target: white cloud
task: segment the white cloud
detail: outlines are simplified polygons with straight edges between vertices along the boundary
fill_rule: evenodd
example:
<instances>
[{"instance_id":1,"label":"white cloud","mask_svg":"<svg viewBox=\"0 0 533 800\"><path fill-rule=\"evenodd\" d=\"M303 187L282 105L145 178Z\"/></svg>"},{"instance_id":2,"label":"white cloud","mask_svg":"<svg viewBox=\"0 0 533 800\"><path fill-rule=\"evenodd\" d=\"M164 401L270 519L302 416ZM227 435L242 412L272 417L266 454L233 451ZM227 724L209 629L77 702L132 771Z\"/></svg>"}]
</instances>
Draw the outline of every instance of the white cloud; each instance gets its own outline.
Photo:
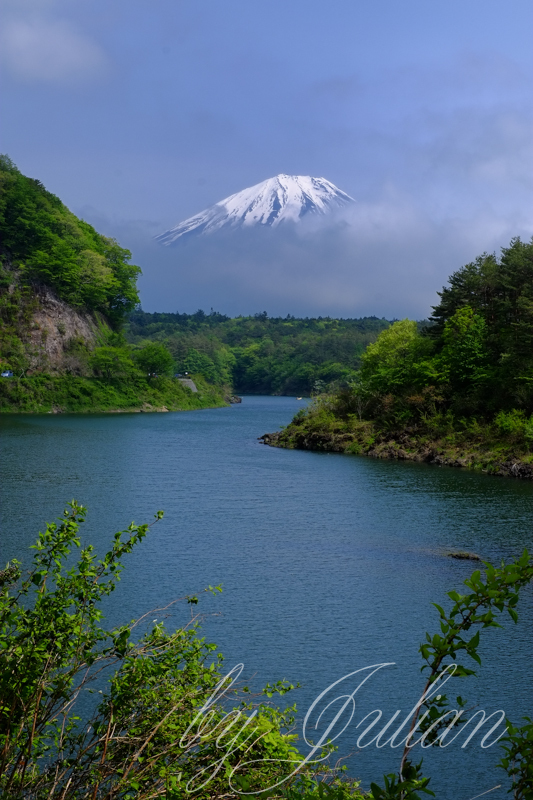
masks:
<instances>
[{"instance_id":1,"label":"white cloud","mask_svg":"<svg viewBox=\"0 0 533 800\"><path fill-rule=\"evenodd\" d=\"M179 246L166 248L149 239L155 232L151 225L110 223L89 214L89 218L103 232L116 236L122 245L132 249L134 261L142 267L141 294L143 308L152 311L194 311L199 307L235 314L266 310L271 314L351 316L375 315L389 318L425 318L438 301L437 293L452 273L485 251L497 251L518 234L527 241L533 233L533 229L525 217L503 216L486 207L469 214L436 220L414 198L391 191L374 203L357 203L352 210L325 227L315 225L313 219L294 227L246 231L202 237Z\"/></svg>"},{"instance_id":2,"label":"white cloud","mask_svg":"<svg viewBox=\"0 0 533 800\"><path fill-rule=\"evenodd\" d=\"M84 79L98 77L106 68L106 58L99 46L77 30L71 23L65 20L47 20L37 17L27 19L11 19L5 23L0 38L2 60L11 73L20 79L33 82L72 83Z\"/></svg>"}]
</instances>

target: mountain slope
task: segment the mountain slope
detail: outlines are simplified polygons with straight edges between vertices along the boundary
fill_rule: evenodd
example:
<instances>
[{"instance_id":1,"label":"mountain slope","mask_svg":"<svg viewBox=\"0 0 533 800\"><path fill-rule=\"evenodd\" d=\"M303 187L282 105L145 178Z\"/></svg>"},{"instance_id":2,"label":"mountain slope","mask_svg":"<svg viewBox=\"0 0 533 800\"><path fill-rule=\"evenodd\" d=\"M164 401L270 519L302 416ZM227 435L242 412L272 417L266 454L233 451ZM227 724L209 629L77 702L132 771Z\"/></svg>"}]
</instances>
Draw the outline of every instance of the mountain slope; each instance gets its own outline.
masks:
<instances>
[{"instance_id":1,"label":"mountain slope","mask_svg":"<svg viewBox=\"0 0 533 800\"><path fill-rule=\"evenodd\" d=\"M327 215L333 211L355 202L350 196L325 179L306 176L290 176L282 174L236 193L177 225L154 238L165 245L171 245L186 236L209 234L222 229L261 226L275 227L285 221L297 222L307 214Z\"/></svg>"},{"instance_id":2,"label":"mountain slope","mask_svg":"<svg viewBox=\"0 0 533 800\"><path fill-rule=\"evenodd\" d=\"M16 272L18 281L26 286L44 284L53 290L59 299L72 306L90 313L100 312L112 325L119 326L127 313L133 309L139 301L136 283L140 268L129 263L132 254L113 240L101 235L90 225L77 217L54 195L47 191L41 183L22 174L8 157L0 154L0 273L3 265Z\"/></svg>"},{"instance_id":3,"label":"mountain slope","mask_svg":"<svg viewBox=\"0 0 533 800\"><path fill-rule=\"evenodd\" d=\"M130 253L74 215L38 181L23 175L6 155L0 155L0 373L0 413L82 412L128 410L177 410L225 405L223 386L209 386L201 376L195 394L168 375L173 360L153 378L154 369L147 368L142 344L134 348L128 346L120 330L123 318L138 302L136 283L139 267L129 264Z\"/></svg>"}]
</instances>

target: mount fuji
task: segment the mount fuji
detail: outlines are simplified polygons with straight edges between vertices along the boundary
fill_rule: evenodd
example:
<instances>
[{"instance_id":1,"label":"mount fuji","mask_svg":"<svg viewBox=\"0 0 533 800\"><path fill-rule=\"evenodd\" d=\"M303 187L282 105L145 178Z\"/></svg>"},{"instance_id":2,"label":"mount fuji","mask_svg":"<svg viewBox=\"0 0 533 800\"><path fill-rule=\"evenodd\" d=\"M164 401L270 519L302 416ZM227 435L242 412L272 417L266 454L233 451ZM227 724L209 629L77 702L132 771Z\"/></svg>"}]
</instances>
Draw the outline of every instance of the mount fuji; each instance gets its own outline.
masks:
<instances>
[{"instance_id":1,"label":"mount fuji","mask_svg":"<svg viewBox=\"0 0 533 800\"><path fill-rule=\"evenodd\" d=\"M281 174L239 192L213 205L154 238L166 246L174 244L184 237L206 235L225 229L248 228L259 226L275 227L286 222L297 222L307 215L327 215L340 208L355 203L354 199L326 179L307 176L292 176Z\"/></svg>"}]
</instances>

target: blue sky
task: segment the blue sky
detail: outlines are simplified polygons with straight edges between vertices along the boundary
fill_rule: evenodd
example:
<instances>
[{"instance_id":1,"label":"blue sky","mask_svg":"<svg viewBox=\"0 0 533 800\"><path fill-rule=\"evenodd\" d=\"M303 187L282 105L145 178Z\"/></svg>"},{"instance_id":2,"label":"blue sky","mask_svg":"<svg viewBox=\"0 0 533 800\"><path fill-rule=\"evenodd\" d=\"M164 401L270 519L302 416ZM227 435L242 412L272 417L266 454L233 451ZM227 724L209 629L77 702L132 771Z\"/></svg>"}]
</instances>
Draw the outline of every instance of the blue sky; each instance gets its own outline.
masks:
<instances>
[{"instance_id":1,"label":"blue sky","mask_svg":"<svg viewBox=\"0 0 533 800\"><path fill-rule=\"evenodd\" d=\"M144 274L140 284L144 308L193 311L199 306L234 313L328 313L423 317L449 274L481 252L507 244L513 235L532 236L532 165L531 149L533 7L529 0L451 0L443 4L432 0L285 0L266 3L244 0L2 0L1 48L3 111L1 146L25 173L38 178L73 210L131 249ZM317 260L304 253L280 265L248 253L238 271L225 254L174 255L152 246L150 236L232 193L281 172L326 177L357 199L359 212L352 238Z\"/></svg>"}]
</instances>

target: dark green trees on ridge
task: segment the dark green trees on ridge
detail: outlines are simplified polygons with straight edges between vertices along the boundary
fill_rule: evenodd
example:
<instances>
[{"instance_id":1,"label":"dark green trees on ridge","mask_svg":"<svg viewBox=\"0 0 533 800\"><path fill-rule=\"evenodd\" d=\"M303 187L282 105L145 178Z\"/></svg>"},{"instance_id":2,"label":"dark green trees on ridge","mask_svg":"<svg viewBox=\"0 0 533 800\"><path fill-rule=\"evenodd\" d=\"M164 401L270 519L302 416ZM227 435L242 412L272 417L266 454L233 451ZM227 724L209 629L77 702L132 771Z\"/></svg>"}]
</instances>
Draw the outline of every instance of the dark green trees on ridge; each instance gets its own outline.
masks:
<instances>
[{"instance_id":1,"label":"dark green trees on ridge","mask_svg":"<svg viewBox=\"0 0 533 800\"><path fill-rule=\"evenodd\" d=\"M474 405L482 401L491 409L518 407L533 413L533 241L526 243L515 237L508 247L502 249L501 257L485 254L451 275L448 286L440 292L441 302L434 309L433 319L436 324L430 331L443 355L448 357L449 376L454 392L462 395L469 394Z\"/></svg>"},{"instance_id":2,"label":"dark green trees on ridge","mask_svg":"<svg viewBox=\"0 0 533 800\"><path fill-rule=\"evenodd\" d=\"M424 418L438 410L447 410L457 416L491 419L500 412L529 416L533 413L533 242L526 243L515 237L499 257L484 254L452 275L447 286L439 293L441 301L434 309L433 324L419 332L415 323L405 319L395 323L380 335L375 343L369 345L362 357L362 366L357 380L352 387L352 393L364 400L364 417L388 419L396 424Z\"/></svg>"}]
</instances>

